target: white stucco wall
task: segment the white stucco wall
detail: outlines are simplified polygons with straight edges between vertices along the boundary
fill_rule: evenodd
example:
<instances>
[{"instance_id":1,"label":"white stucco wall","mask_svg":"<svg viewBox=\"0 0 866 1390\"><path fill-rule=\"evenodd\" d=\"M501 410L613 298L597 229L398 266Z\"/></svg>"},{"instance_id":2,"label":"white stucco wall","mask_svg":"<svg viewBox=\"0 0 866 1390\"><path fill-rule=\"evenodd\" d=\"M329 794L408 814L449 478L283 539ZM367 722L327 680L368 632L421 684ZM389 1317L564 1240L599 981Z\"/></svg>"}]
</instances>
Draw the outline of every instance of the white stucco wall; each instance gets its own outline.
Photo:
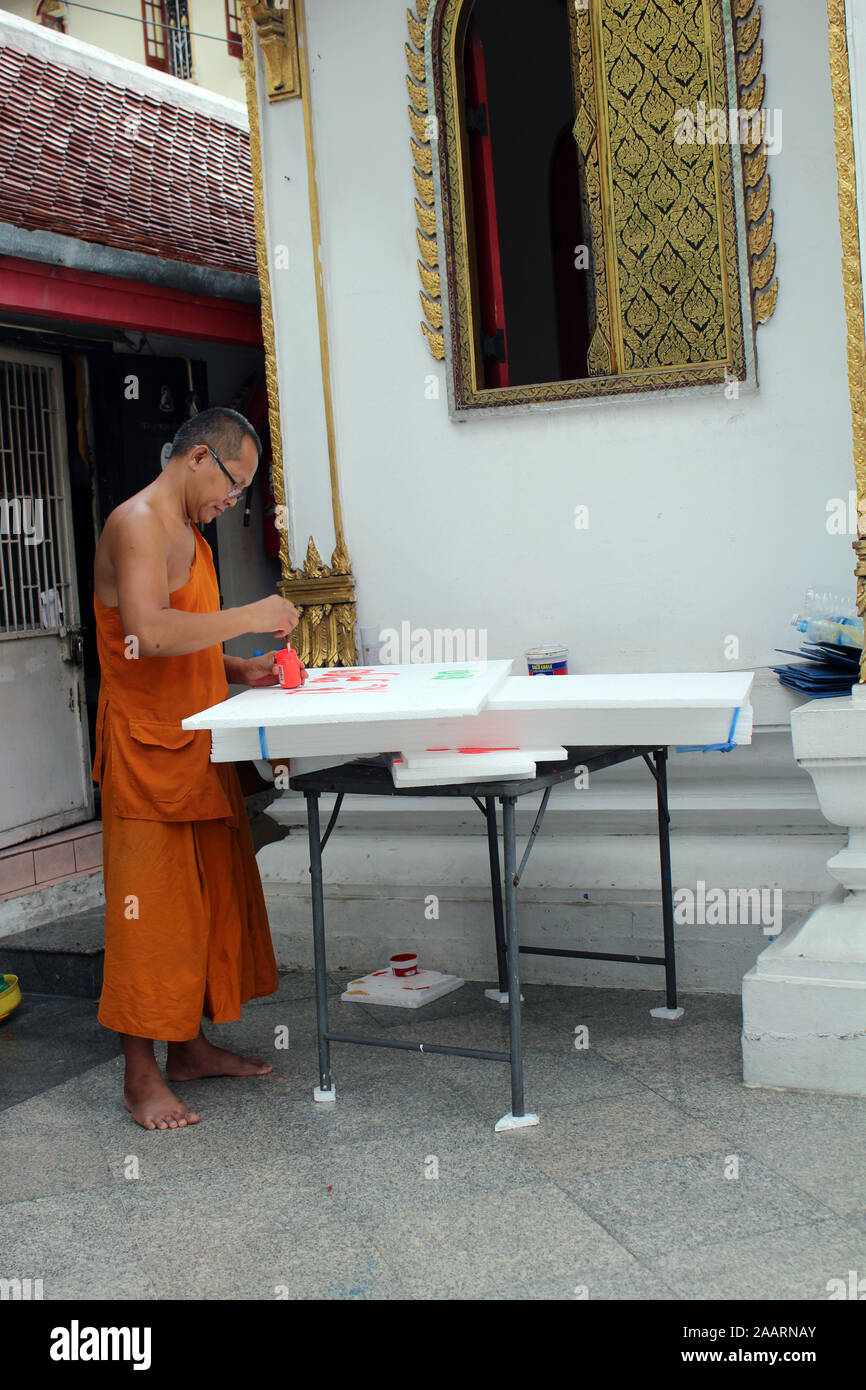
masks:
<instances>
[{"instance_id":1,"label":"white stucco wall","mask_svg":"<svg viewBox=\"0 0 866 1390\"><path fill-rule=\"evenodd\" d=\"M826 504L853 486L826 13L818 0L767 0L763 7L767 103L783 111L783 149L771 162L781 294L775 318L758 333L760 392L731 403L720 389L711 397L608 404L540 416L486 419L456 424L447 415L443 369L430 358L419 329L414 210L404 72L404 0L375 0L362 6L319 0L307 9L340 474L347 534L364 625L488 628L490 656L516 655L533 642L564 640L571 650L573 671L623 671L725 668L724 641L732 633L740 638L739 667L768 664L793 635L787 623L807 587L853 589L851 538L828 534ZM273 187L302 164L297 144L274 138L268 165ZM269 109L272 136L301 125L287 103ZM289 435L285 444L303 471L319 442ZM590 507L590 530L574 530L574 507ZM439 400L426 399L431 374L442 380ZM278 310L286 277L274 276ZM299 531L316 530L303 515Z\"/></svg>"},{"instance_id":2,"label":"white stucco wall","mask_svg":"<svg viewBox=\"0 0 866 1390\"><path fill-rule=\"evenodd\" d=\"M577 409L454 422L448 418L444 368L430 358L421 332L404 55L405 0L371 0L363 6L319 0L307 6L313 123L323 234L321 250L311 246L301 103L262 104L269 247L288 246L289 266L272 270L293 562L301 563L310 532L326 561L333 545L313 275L318 258L324 270L343 513L363 626L487 629L489 657L521 657L525 647L550 640L568 644L572 672L759 669L755 743L737 754L675 757L671 769L674 883L781 886L789 914L831 886L823 863L844 836L823 822L808 778L793 762L787 718L795 700L766 668L780 660L775 648L799 645L789 620L808 587L854 593L852 538L828 530L828 505L854 488L826 10L821 0L763 0L766 104L782 113L782 149L770 162L780 294L775 318L758 330L759 391L729 402L721 388L709 395L583 404ZM390 940L382 903L402 898L398 866L427 855L438 871L421 868L396 933L415 941L424 893L448 881L450 837L404 801L399 809L357 806L355 828L329 854L330 924L352 964L373 966ZM649 824L637 824L627 811L648 796L640 767L623 771L622 800L599 825L610 893L648 893L657 927L657 877ZM272 919L285 963L301 958L310 932L305 889L288 840L263 852ZM736 928L717 928L694 946L691 986L732 989L767 941L759 931L743 945ZM354 861L353 839L368 818L384 859L374 898ZM457 933L442 964L477 976L483 965ZM593 966L533 961L548 979L598 978ZM523 881L530 917L542 903L543 855ZM481 841L472 848L472 892L483 893L487 861ZM560 805L593 819L586 793L561 792ZM605 967L609 983L636 983L633 968ZM591 864L576 846L575 882L582 885ZM574 511L589 506L590 529L575 530ZM636 950L646 946L634 923L623 930ZM739 653L729 660L725 644L738 637ZM599 812L609 793L598 781Z\"/></svg>"}]
</instances>

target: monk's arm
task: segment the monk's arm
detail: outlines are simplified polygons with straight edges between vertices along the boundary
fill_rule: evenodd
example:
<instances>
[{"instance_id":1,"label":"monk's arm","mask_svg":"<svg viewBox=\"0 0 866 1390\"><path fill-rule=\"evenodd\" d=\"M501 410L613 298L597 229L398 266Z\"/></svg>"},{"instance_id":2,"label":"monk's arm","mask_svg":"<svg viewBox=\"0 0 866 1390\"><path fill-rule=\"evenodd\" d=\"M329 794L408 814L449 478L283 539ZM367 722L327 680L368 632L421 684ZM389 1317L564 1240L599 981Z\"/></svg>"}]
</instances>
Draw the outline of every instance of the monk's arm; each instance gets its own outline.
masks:
<instances>
[{"instance_id":1,"label":"monk's arm","mask_svg":"<svg viewBox=\"0 0 866 1390\"><path fill-rule=\"evenodd\" d=\"M167 657L191 654L251 632L267 631L275 616L280 622L278 607L292 608L277 596L250 605L207 613L193 613L171 608L168 584L168 538L158 517L138 515L118 520L111 551L116 577L119 610L125 636L137 638L139 655L147 657Z\"/></svg>"}]
</instances>

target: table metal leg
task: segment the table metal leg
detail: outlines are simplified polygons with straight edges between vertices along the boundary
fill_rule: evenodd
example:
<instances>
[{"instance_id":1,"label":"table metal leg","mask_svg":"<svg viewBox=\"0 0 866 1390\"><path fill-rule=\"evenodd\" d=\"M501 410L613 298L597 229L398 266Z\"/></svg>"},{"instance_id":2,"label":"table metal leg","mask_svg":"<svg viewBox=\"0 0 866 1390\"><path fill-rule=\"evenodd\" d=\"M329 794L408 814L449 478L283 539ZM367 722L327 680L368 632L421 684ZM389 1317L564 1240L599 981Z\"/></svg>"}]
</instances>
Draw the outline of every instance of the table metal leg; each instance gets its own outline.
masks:
<instances>
[{"instance_id":1,"label":"table metal leg","mask_svg":"<svg viewBox=\"0 0 866 1390\"><path fill-rule=\"evenodd\" d=\"M515 828L516 796L502 797L505 876L505 919L507 942L507 955L512 1106L511 1110L496 1123L494 1130L499 1131L538 1124L538 1116L524 1111L524 1089L521 1020L521 1003L519 969L519 940L517 914L517 889L515 883L517 867Z\"/></svg>"},{"instance_id":2,"label":"table metal leg","mask_svg":"<svg viewBox=\"0 0 866 1390\"><path fill-rule=\"evenodd\" d=\"M670 846L670 817L668 803L667 767L667 748L654 750L653 757L656 769L659 845L665 964L666 1007L651 1010L651 1014L656 1017L675 1019L683 1016L684 1010L677 1005L677 995Z\"/></svg>"},{"instance_id":3,"label":"table metal leg","mask_svg":"<svg viewBox=\"0 0 866 1390\"><path fill-rule=\"evenodd\" d=\"M306 795L310 858L311 892L315 966L318 1051L320 1084L314 1088L314 1100L325 1102L335 1101L336 1095L330 1072L330 1045L326 1035L328 1031L328 1012L322 864L322 849L320 836L319 793L310 791Z\"/></svg>"},{"instance_id":4,"label":"table metal leg","mask_svg":"<svg viewBox=\"0 0 866 1390\"><path fill-rule=\"evenodd\" d=\"M486 797L485 802L487 817L487 827L496 950L498 979L498 991L486 991L487 997L498 997L500 1002L504 1002L507 995L508 983L501 872L498 842L498 824L495 797Z\"/></svg>"}]
</instances>

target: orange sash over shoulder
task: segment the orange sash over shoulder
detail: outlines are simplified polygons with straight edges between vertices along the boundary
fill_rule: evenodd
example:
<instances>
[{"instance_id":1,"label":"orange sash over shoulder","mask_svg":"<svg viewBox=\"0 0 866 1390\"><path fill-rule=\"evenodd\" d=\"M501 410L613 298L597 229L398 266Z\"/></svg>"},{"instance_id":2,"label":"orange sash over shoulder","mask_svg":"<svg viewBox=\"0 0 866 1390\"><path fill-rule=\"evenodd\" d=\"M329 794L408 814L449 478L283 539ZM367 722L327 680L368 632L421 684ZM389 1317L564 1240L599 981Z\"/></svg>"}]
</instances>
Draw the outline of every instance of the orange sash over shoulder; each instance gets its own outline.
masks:
<instances>
[{"instance_id":1,"label":"orange sash over shoulder","mask_svg":"<svg viewBox=\"0 0 866 1390\"><path fill-rule=\"evenodd\" d=\"M105 771L106 745L110 738L113 772L115 814L132 819L199 820L231 816L231 809L216 766L210 762L210 732L183 730L181 720L229 697L220 645L189 655L162 658L136 655L134 634L124 634L118 608L109 608L94 596L101 683L97 714L93 780L101 785ZM170 595L171 608L201 613L220 611L219 591L209 544L193 526L196 549L188 583Z\"/></svg>"}]
</instances>

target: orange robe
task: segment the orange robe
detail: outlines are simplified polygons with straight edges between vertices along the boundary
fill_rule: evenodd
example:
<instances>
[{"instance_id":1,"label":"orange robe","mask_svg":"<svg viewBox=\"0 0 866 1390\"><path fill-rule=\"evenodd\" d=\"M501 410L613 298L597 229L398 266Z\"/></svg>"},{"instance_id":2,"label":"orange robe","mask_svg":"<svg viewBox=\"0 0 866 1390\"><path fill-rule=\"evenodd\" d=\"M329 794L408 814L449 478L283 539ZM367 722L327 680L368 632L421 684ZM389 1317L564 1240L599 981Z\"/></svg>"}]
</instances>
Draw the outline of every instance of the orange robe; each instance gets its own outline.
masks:
<instances>
[{"instance_id":1,"label":"orange robe","mask_svg":"<svg viewBox=\"0 0 866 1390\"><path fill-rule=\"evenodd\" d=\"M125 640L118 610L94 598L101 676L93 780L101 785L106 922L104 981L98 1012L98 1021L111 1030L152 1039L180 1041L196 1037L203 1013L216 1023L239 1019L244 1001L273 993L279 984L267 914L242 794L234 765L210 762L210 733L182 730L181 720L228 697L221 645L189 655L162 658L132 656L132 643ZM219 593L210 547L193 526L196 550L188 582L170 596L171 608L189 612L219 611Z\"/></svg>"}]
</instances>

